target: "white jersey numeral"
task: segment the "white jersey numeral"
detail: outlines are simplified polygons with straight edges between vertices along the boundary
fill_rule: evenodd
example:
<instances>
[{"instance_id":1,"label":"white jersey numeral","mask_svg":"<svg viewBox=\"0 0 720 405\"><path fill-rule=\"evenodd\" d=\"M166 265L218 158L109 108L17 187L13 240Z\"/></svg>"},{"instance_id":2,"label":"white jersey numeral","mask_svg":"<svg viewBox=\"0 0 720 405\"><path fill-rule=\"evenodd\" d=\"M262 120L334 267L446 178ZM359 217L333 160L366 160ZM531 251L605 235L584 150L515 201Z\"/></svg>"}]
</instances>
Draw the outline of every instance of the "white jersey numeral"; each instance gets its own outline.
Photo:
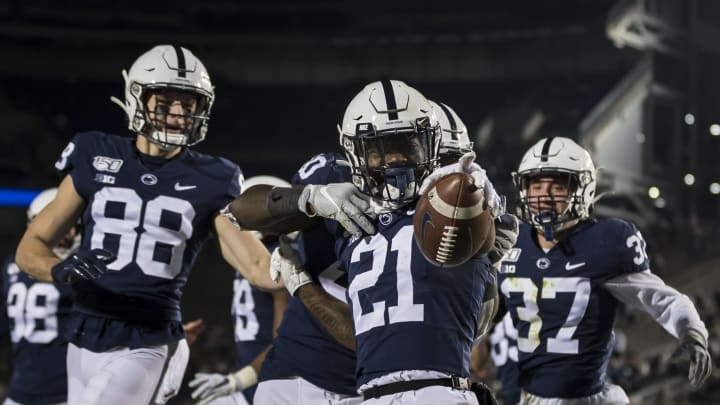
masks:
<instances>
[{"instance_id":1,"label":"white jersey numeral","mask_svg":"<svg viewBox=\"0 0 720 405\"><path fill-rule=\"evenodd\" d=\"M633 262L637 265L642 265L648 258L646 251L646 243L643 238L641 233L638 230L635 234L630 236L626 241L626 247L635 249L635 255L633 258Z\"/></svg>"},{"instance_id":2,"label":"white jersey numeral","mask_svg":"<svg viewBox=\"0 0 720 405\"><path fill-rule=\"evenodd\" d=\"M384 235L378 234L372 237L369 242L365 240L361 241L352 252L351 263L359 262L362 253L372 252L373 257L371 270L362 272L354 277L348 288L348 293L352 302L353 315L357 336L371 329L385 325L385 317L386 301L382 300L372 303L373 309L367 313L363 313L360 297L360 291L375 286L380 276L386 268L396 272L396 279L397 305L388 307L389 324L404 322L422 322L424 318L424 304L413 304L413 283L411 271L411 259L413 238L412 225L402 227L389 244ZM388 246L390 251L397 252L397 261L394 266L390 263L386 264Z\"/></svg>"},{"instance_id":3,"label":"white jersey numeral","mask_svg":"<svg viewBox=\"0 0 720 405\"><path fill-rule=\"evenodd\" d=\"M235 321L235 341L254 341L259 331L259 323L255 311L255 305L250 284L247 279L234 279L233 290L232 314Z\"/></svg>"},{"instance_id":4,"label":"white jersey numeral","mask_svg":"<svg viewBox=\"0 0 720 405\"><path fill-rule=\"evenodd\" d=\"M57 309L60 293L52 284L44 283L35 283L28 288L25 284L19 282L11 285L8 292L7 301L7 307L8 317L13 320L13 326L11 330L11 339L13 343L17 343L23 338L32 343L43 344L48 343L57 337L58 333ZM42 324L42 328L37 327Z\"/></svg>"},{"instance_id":5,"label":"white jersey numeral","mask_svg":"<svg viewBox=\"0 0 720 405\"><path fill-rule=\"evenodd\" d=\"M317 155L302 165L298 172L300 179L304 180L311 176L315 171L327 164L327 158L321 154Z\"/></svg>"},{"instance_id":6,"label":"white jersey numeral","mask_svg":"<svg viewBox=\"0 0 720 405\"><path fill-rule=\"evenodd\" d=\"M105 187L94 194L91 210L92 217L95 222L91 240L91 249L103 248L105 239L109 237L119 238L117 255L117 259L107 266L112 270L120 270L134 261L145 274L171 280L180 273L187 240L192 236L193 230L192 221L196 214L192 205L187 200L166 196L158 196L145 204L134 189L117 187ZM108 216L108 207L113 204L118 206L113 213L122 212L122 217ZM169 258L155 258L158 246L168 253ZM175 229L162 225L163 211L173 225Z\"/></svg>"},{"instance_id":7,"label":"white jersey numeral","mask_svg":"<svg viewBox=\"0 0 720 405\"><path fill-rule=\"evenodd\" d=\"M555 337L548 337L546 343L548 353L572 354L579 354L579 339L573 339L573 335L584 316L588 305L591 291L590 279L581 277L544 277L542 281L542 291L539 299L555 299L558 293L573 293L574 297L571 308L565 321ZM518 336L518 349L523 352L532 353L540 344L540 334L543 324L538 306L538 288L530 278L508 277L501 284L502 293L509 299L511 293L522 293L524 305L516 308L518 320L529 323L528 337Z\"/></svg>"},{"instance_id":8,"label":"white jersey numeral","mask_svg":"<svg viewBox=\"0 0 720 405\"><path fill-rule=\"evenodd\" d=\"M511 343L510 339L517 340L517 332L513 325L511 315L510 317L508 312L501 322L497 324L490 336L490 341L492 349L490 353L494 364L498 367L504 366L509 360L513 362L518 362L518 349L517 345Z\"/></svg>"}]
</instances>

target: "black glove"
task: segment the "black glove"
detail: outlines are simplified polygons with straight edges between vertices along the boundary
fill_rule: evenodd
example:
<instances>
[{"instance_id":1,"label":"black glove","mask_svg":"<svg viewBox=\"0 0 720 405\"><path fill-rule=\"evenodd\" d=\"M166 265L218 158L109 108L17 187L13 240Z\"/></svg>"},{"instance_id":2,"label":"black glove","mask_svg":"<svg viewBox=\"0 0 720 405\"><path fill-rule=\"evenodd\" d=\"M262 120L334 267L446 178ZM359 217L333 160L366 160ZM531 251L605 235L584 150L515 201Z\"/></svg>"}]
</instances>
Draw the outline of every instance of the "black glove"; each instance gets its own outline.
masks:
<instances>
[{"instance_id":1,"label":"black glove","mask_svg":"<svg viewBox=\"0 0 720 405\"><path fill-rule=\"evenodd\" d=\"M485 384L481 382L473 382L471 385L471 390L475 393L479 403L479 405L497 405L499 404L494 394L490 388Z\"/></svg>"},{"instance_id":2,"label":"black glove","mask_svg":"<svg viewBox=\"0 0 720 405\"><path fill-rule=\"evenodd\" d=\"M688 377L691 383L695 388L700 387L707 378L712 372L712 363L710 355L708 351L706 339L699 333L694 330L689 330L682 338L678 347L672 357L688 360L690 361Z\"/></svg>"},{"instance_id":3,"label":"black glove","mask_svg":"<svg viewBox=\"0 0 720 405\"><path fill-rule=\"evenodd\" d=\"M74 253L64 260L53 267L51 271L53 280L58 283L71 283L78 280L83 279L87 280L96 278L107 272L107 265L116 260L116 256L112 253L104 249L93 249L87 252L81 251Z\"/></svg>"}]
</instances>

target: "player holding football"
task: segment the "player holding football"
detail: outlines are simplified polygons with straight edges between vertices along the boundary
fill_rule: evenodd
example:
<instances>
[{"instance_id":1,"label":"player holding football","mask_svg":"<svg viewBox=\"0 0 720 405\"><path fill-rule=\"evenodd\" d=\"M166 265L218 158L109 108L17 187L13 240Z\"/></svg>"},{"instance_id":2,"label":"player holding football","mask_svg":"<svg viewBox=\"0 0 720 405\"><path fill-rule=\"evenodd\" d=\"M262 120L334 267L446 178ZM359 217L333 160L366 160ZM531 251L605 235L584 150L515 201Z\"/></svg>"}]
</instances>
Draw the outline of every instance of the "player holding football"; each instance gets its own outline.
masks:
<instances>
[{"instance_id":1,"label":"player holding football","mask_svg":"<svg viewBox=\"0 0 720 405\"><path fill-rule=\"evenodd\" d=\"M136 404L151 402L166 362L184 336L180 318L180 295L195 257L212 229L217 233L223 257L253 283L268 288L277 288L268 276L269 252L248 232L242 232L218 212L239 194L242 178L240 168L227 160L194 152L188 148L205 138L215 91L203 63L189 49L162 44L141 55L124 75L126 81L124 102L116 101L126 111L129 129L138 135L133 139L97 132L76 134L54 166L65 175L59 187L57 197L34 220L20 242L16 255L18 266L38 280L72 285L75 299L64 336L68 341L68 402L75 404ZM81 248L63 261L51 249L81 215L84 223L84 235Z\"/></svg>"},{"instance_id":2,"label":"player holding football","mask_svg":"<svg viewBox=\"0 0 720 405\"><path fill-rule=\"evenodd\" d=\"M349 161L355 186L334 183L287 190L274 189L259 198L253 206L266 209L270 215L241 216L248 226L263 226L268 223L254 219L272 217L276 225L293 217L297 211L336 219L355 235L362 234L361 229L372 235L362 239L345 237L336 230L333 236L338 238L337 253L348 272L350 301L355 325L356 337L358 385L366 401L381 403L392 401L413 402L423 397L444 403L478 403L467 380L469 356L485 286L492 283L487 258L479 258L451 270L436 268L424 259L412 241L412 208L423 181L435 168L441 131L432 107L417 91L396 80L371 83L351 103L345 114L341 139ZM279 269L285 279L301 279L300 272ZM363 314L367 299L374 301L369 315ZM378 215L377 223L371 223L361 214ZM233 203L234 212L249 207ZM368 197L373 198L373 208L368 203ZM386 306L389 321L384 321ZM417 296L410 291L416 287Z\"/></svg>"},{"instance_id":3,"label":"player holding football","mask_svg":"<svg viewBox=\"0 0 720 405\"><path fill-rule=\"evenodd\" d=\"M596 170L588 152L568 138L553 137L540 140L527 151L513 177L520 196L520 206L524 221L515 247L504 258L499 276L500 288L516 327L523 404L561 405L602 404L626 404L630 402L621 387L607 383L604 378L613 344L613 323L618 302L643 309L680 342L679 351L690 357L689 379L693 386L699 386L710 374L712 367L707 348L707 331L690 299L668 286L650 270L643 237L633 224L619 219L592 219L590 215L595 196Z\"/></svg>"}]
</instances>

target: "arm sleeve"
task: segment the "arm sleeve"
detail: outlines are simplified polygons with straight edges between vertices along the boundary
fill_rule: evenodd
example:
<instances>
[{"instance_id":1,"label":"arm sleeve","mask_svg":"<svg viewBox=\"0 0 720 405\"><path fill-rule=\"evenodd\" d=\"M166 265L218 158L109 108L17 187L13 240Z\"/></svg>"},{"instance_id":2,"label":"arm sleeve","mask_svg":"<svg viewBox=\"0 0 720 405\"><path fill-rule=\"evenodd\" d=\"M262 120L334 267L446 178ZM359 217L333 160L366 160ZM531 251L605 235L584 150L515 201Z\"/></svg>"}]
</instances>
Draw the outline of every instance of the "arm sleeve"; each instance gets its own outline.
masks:
<instances>
[{"instance_id":1,"label":"arm sleeve","mask_svg":"<svg viewBox=\"0 0 720 405\"><path fill-rule=\"evenodd\" d=\"M707 343L708 333L705 326L691 300L685 295L664 283L662 279L648 270L646 271L622 274L605 282L604 287L616 298L630 307L639 308L651 315L656 322L676 338L682 338L690 330L694 330L703 336Z\"/></svg>"}]
</instances>

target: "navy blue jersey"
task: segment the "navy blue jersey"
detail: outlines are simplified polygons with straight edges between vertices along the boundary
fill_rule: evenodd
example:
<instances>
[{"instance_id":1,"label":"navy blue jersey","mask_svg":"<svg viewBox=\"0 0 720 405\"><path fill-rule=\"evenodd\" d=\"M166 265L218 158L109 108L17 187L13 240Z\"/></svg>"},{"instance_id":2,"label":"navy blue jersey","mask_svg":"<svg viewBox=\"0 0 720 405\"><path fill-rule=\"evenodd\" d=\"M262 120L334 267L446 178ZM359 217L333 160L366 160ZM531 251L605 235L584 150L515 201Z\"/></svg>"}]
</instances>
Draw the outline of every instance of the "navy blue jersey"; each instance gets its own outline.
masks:
<instances>
[{"instance_id":1,"label":"navy blue jersey","mask_svg":"<svg viewBox=\"0 0 720 405\"><path fill-rule=\"evenodd\" d=\"M7 316L12 344L14 365L9 390L8 397L19 403L31 405L52 404L65 402L67 398L67 386L66 363L67 343L58 333L65 325L71 306L71 292L69 287L39 282L26 273L20 271L11 255L4 263L0 281L2 301L7 304Z\"/></svg>"},{"instance_id":2,"label":"navy blue jersey","mask_svg":"<svg viewBox=\"0 0 720 405\"><path fill-rule=\"evenodd\" d=\"M398 211L379 215L376 225L377 234L359 239L353 237L341 252L341 262L348 271L349 281L348 298L353 314L356 335L358 387L372 379L400 370L432 370L465 377L469 376L470 354L486 285L495 284L490 271L490 263L486 256L478 257L453 268L441 268L433 265L422 256L413 237L413 211Z\"/></svg>"},{"instance_id":3,"label":"navy blue jersey","mask_svg":"<svg viewBox=\"0 0 720 405\"><path fill-rule=\"evenodd\" d=\"M216 213L239 194L242 176L238 166L224 159L204 155L185 148L171 160L144 164L133 139L96 132L77 134L63 152L56 165L57 169L70 175L78 194L87 202L83 215L84 230L81 250L104 248L114 253L118 258L108 266L109 271L97 280L76 282L73 286L76 295L67 339L80 347L96 351L103 351L116 346L133 347L162 344L178 340L184 336L181 325L180 304L181 292L197 254L208 236Z\"/></svg>"},{"instance_id":4,"label":"navy blue jersey","mask_svg":"<svg viewBox=\"0 0 720 405\"><path fill-rule=\"evenodd\" d=\"M517 339L517 331L514 326L511 316L508 312L501 321L496 324L490 336L490 352L493 363L496 367L502 384L502 390L505 405L516 405L520 403L521 390L519 384L518 356Z\"/></svg>"},{"instance_id":5,"label":"navy blue jersey","mask_svg":"<svg viewBox=\"0 0 720 405\"><path fill-rule=\"evenodd\" d=\"M649 270L649 264L642 236L633 224L617 219L584 221L576 226L566 241L555 246L546 253L537 245L534 228L522 223L516 246L508 254L502 264L499 275L500 287L518 332L520 383L523 389L538 396L572 398L587 396L598 392L604 387L606 370L613 343L613 325L618 301L602 286L606 281L624 274Z\"/></svg>"},{"instance_id":6,"label":"navy blue jersey","mask_svg":"<svg viewBox=\"0 0 720 405\"><path fill-rule=\"evenodd\" d=\"M260 377L261 381L296 377L300 377L325 390L347 395L355 395L355 353L338 342L306 308L298 298L291 297L271 349L263 365ZM347 286L347 275L337 269L334 248L338 234L342 236L342 230L335 221L317 219L316 225L302 233L301 255L307 272L331 294L342 300ZM316 156L303 165L291 181L295 184L324 184L350 181L350 169L335 162L342 157L338 154L322 154Z\"/></svg>"}]
</instances>

